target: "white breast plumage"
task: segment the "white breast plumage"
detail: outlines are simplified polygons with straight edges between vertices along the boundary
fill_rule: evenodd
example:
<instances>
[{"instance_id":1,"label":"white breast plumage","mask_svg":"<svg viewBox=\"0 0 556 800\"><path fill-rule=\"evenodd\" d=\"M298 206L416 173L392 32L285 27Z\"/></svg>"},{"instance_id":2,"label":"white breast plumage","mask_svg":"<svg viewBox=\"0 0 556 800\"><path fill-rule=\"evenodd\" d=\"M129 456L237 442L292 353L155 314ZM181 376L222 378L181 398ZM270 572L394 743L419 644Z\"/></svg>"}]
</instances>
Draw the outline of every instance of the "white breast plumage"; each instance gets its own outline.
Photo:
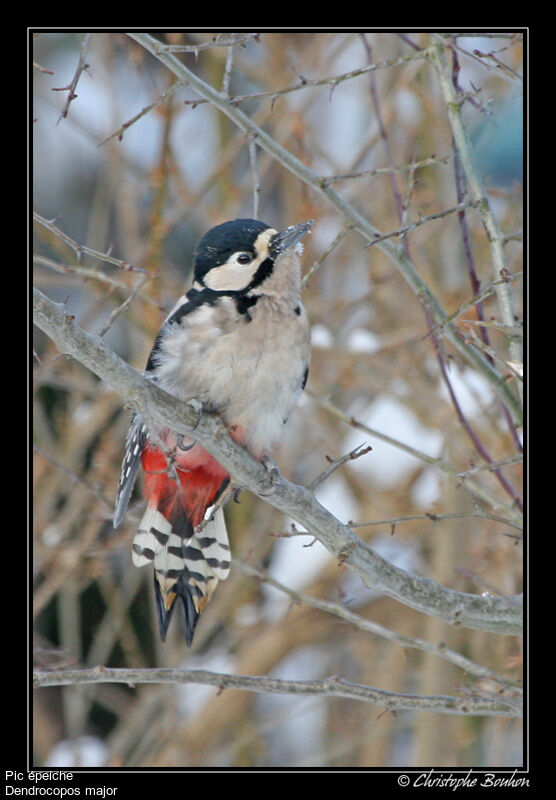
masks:
<instances>
[{"instance_id":1,"label":"white breast plumage","mask_svg":"<svg viewBox=\"0 0 556 800\"><path fill-rule=\"evenodd\" d=\"M194 397L221 414L228 425L241 427L245 432L244 444L258 457L269 452L282 434L282 429L301 391L309 360L310 343L309 326L305 311L299 302L294 306L281 298L261 296L247 317L237 312L233 299L223 296L213 305L201 305L177 323L168 324L161 339L154 372L157 382L168 391L184 399Z\"/></svg>"}]
</instances>

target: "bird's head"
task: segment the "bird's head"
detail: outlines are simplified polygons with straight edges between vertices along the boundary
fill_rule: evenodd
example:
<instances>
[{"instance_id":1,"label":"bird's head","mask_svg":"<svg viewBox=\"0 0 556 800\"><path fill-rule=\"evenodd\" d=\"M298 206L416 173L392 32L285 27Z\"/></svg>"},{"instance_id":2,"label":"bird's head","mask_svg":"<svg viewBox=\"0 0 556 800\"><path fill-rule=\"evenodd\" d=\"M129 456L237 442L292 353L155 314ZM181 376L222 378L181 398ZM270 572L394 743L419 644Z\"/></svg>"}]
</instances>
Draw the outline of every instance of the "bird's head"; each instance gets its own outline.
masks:
<instances>
[{"instance_id":1,"label":"bird's head","mask_svg":"<svg viewBox=\"0 0 556 800\"><path fill-rule=\"evenodd\" d=\"M313 225L313 219L290 227L281 232L258 220L250 219L236 219L213 227L199 241L194 254L194 275L196 285L219 292L263 292L280 273L292 266L298 267L298 245Z\"/></svg>"}]
</instances>

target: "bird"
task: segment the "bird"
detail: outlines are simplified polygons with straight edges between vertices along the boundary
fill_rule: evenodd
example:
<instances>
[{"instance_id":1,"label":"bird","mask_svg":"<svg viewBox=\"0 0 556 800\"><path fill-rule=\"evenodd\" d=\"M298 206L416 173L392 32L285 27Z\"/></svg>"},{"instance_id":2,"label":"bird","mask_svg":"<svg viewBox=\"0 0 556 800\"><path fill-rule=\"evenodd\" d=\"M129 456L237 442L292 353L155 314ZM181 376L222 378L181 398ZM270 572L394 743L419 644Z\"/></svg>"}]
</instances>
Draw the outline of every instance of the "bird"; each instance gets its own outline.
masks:
<instances>
[{"instance_id":1,"label":"bird","mask_svg":"<svg viewBox=\"0 0 556 800\"><path fill-rule=\"evenodd\" d=\"M144 374L166 391L184 401L195 399L202 404L203 410L221 416L231 437L255 458L268 466L282 438L284 427L306 385L310 361L310 323L301 299L301 269L302 239L311 229L314 219L279 230L257 219L239 218L218 224L202 236L193 253L193 280L191 288L181 296L164 321L151 349ZM132 562L138 567L153 564L155 600L160 638L164 643L175 606L179 606L186 645L191 646L198 619L218 584L229 576L231 554L222 502L231 491L230 474L194 440L146 420L138 409L134 411L128 430L116 498L113 527L118 528L124 517L140 466L144 474L144 496L148 503L132 543Z\"/></svg>"}]
</instances>

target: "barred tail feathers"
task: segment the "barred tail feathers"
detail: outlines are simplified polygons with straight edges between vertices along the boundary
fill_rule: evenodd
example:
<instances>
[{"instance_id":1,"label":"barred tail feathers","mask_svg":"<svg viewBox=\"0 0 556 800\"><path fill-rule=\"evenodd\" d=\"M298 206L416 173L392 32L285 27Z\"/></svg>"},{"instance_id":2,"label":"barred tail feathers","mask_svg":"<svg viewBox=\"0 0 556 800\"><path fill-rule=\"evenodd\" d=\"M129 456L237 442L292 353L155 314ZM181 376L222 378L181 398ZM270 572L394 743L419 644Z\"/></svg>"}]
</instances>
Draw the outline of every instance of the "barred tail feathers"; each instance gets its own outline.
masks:
<instances>
[{"instance_id":1,"label":"barred tail feathers","mask_svg":"<svg viewBox=\"0 0 556 800\"><path fill-rule=\"evenodd\" d=\"M146 473L145 492L149 498L149 502L133 541L132 556L136 567L153 563L157 613L161 638L165 640L175 605L179 605L187 644L191 644L199 615L212 595L218 581L227 578L230 565L230 549L222 508L217 509L213 518L209 518L214 503L227 484L230 477L216 462L210 464L205 461L202 467L198 466L199 453L186 469L183 463L176 462L180 484L179 488L163 469L162 454L152 448L147 448L143 462Z\"/></svg>"}]
</instances>

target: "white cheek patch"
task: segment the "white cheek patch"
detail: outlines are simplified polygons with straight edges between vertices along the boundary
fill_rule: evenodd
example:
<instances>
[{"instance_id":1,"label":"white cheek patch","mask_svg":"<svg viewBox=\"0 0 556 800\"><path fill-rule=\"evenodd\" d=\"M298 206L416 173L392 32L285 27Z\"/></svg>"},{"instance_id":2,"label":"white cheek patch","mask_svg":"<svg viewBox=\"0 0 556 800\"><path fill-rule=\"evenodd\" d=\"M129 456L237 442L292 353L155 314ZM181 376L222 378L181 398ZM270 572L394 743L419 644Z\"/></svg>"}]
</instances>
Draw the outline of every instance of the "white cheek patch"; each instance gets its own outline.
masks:
<instances>
[{"instance_id":1,"label":"white cheek patch","mask_svg":"<svg viewBox=\"0 0 556 800\"><path fill-rule=\"evenodd\" d=\"M278 233L274 228L268 228L257 237L254 247L257 254L257 260L259 264L268 256L269 245L272 237Z\"/></svg>"},{"instance_id":2,"label":"white cheek patch","mask_svg":"<svg viewBox=\"0 0 556 800\"><path fill-rule=\"evenodd\" d=\"M258 262L254 261L247 265L233 264L224 264L210 270L204 277L204 283L207 288L217 291L236 291L245 288L249 283L258 266Z\"/></svg>"}]
</instances>

